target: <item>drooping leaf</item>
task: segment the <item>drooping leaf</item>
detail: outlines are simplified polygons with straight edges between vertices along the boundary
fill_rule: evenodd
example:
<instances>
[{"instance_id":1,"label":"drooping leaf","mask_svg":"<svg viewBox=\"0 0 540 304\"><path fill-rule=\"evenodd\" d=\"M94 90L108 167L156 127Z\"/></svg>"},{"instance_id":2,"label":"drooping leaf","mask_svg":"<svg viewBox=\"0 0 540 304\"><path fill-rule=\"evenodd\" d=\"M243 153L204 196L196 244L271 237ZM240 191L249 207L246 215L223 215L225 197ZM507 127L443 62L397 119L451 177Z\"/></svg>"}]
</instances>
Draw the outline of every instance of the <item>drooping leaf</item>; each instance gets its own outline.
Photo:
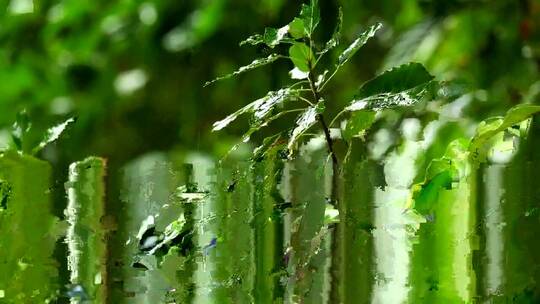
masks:
<instances>
[{"instance_id":1,"label":"drooping leaf","mask_svg":"<svg viewBox=\"0 0 540 304\"><path fill-rule=\"evenodd\" d=\"M253 113L254 118L255 122L260 122L267 118L274 108L276 106L296 94L297 91L287 88L276 91L272 91L262 98L258 99L223 119L214 123L212 131L218 131L222 129L235 120L241 115L245 113Z\"/></svg>"},{"instance_id":2,"label":"drooping leaf","mask_svg":"<svg viewBox=\"0 0 540 304\"><path fill-rule=\"evenodd\" d=\"M219 77L213 80L209 81L204 84L205 87L218 81L230 78L257 68L274 62L281 57L282 56L280 56L276 54L272 54L268 56L269 57L256 59L249 64L245 66L240 67L240 68L232 73L222 76Z\"/></svg>"},{"instance_id":3,"label":"drooping leaf","mask_svg":"<svg viewBox=\"0 0 540 304\"><path fill-rule=\"evenodd\" d=\"M317 115L319 115L324 107L325 106L319 106L320 103L313 107L308 107L298 118L296 122L296 126L293 130L290 137L287 147L290 151L289 154L292 154L293 149L296 143L300 136L317 122Z\"/></svg>"},{"instance_id":4,"label":"drooping leaf","mask_svg":"<svg viewBox=\"0 0 540 304\"><path fill-rule=\"evenodd\" d=\"M477 128L475 136L472 139L469 146L469 151L473 157L480 161L484 161L486 156L487 150L485 144L495 135L521 122L530 118L531 116L540 112L540 105L521 104L510 109L504 117L497 117L491 118L480 123Z\"/></svg>"},{"instance_id":5,"label":"drooping leaf","mask_svg":"<svg viewBox=\"0 0 540 304\"><path fill-rule=\"evenodd\" d=\"M344 65L363 45L365 45L368 40L373 37L376 33L382 26L382 24L378 23L373 25L367 30L360 34L360 36L338 57L338 61L337 65L340 66Z\"/></svg>"},{"instance_id":6,"label":"drooping leaf","mask_svg":"<svg viewBox=\"0 0 540 304\"><path fill-rule=\"evenodd\" d=\"M23 151L23 143L24 137L29 130L30 130L31 124L29 117L25 109L21 111L21 112L17 113L16 120L12 127L12 131L11 133L13 141L18 151Z\"/></svg>"},{"instance_id":7,"label":"drooping leaf","mask_svg":"<svg viewBox=\"0 0 540 304\"><path fill-rule=\"evenodd\" d=\"M52 127L47 130L45 135L38 145L32 149L32 154L36 154L37 153L50 143L51 143L58 139L60 136L66 129L70 124L75 122L75 118L70 118L65 121L57 125Z\"/></svg>"},{"instance_id":8,"label":"drooping leaf","mask_svg":"<svg viewBox=\"0 0 540 304\"><path fill-rule=\"evenodd\" d=\"M303 3L299 17L302 19L304 27L304 32L307 37L311 37L311 36L318 24L320 20L320 10L318 4L318 0L311 0L309 5Z\"/></svg>"},{"instance_id":9,"label":"drooping leaf","mask_svg":"<svg viewBox=\"0 0 540 304\"><path fill-rule=\"evenodd\" d=\"M289 56L292 61L297 68L301 71L305 72L309 72L312 62L314 57L310 47L303 43L294 43L289 49Z\"/></svg>"},{"instance_id":10,"label":"drooping leaf","mask_svg":"<svg viewBox=\"0 0 540 304\"><path fill-rule=\"evenodd\" d=\"M373 123L375 119L375 112L367 110L360 110L362 111L357 111L351 114L351 117L347 121L346 125L342 132L343 138L346 140L350 140L354 137L358 135L362 131L368 129Z\"/></svg>"},{"instance_id":11,"label":"drooping leaf","mask_svg":"<svg viewBox=\"0 0 540 304\"><path fill-rule=\"evenodd\" d=\"M302 38L305 36L304 23L303 19L296 17L289 24L288 30L290 35L294 38L297 39Z\"/></svg>"},{"instance_id":12,"label":"drooping leaf","mask_svg":"<svg viewBox=\"0 0 540 304\"><path fill-rule=\"evenodd\" d=\"M353 101L346 109L350 111L367 110L374 110L376 111L401 106L410 106L415 104L434 89L435 83L432 81L434 77L419 63L409 63L387 71L363 84L359 92Z\"/></svg>"},{"instance_id":13,"label":"drooping leaf","mask_svg":"<svg viewBox=\"0 0 540 304\"><path fill-rule=\"evenodd\" d=\"M341 38L341 34L343 19L343 14L342 9L340 6L338 13L338 17L336 26L332 36L327 42L323 50L318 53L321 55L327 53L327 52L335 47L339 44Z\"/></svg>"}]
</instances>

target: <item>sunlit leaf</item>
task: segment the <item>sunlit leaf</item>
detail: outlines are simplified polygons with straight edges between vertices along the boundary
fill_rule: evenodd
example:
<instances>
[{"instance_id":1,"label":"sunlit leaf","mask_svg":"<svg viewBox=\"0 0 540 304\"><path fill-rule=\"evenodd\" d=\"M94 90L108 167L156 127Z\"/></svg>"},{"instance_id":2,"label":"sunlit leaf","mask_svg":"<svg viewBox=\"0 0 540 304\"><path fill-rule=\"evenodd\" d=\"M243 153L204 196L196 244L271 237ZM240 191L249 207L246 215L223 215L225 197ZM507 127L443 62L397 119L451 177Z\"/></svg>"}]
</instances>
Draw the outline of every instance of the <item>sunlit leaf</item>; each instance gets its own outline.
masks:
<instances>
[{"instance_id":1,"label":"sunlit leaf","mask_svg":"<svg viewBox=\"0 0 540 304\"><path fill-rule=\"evenodd\" d=\"M314 57L310 47L303 43L296 43L289 48L289 54L290 58L296 67L301 71L305 72L309 72L311 63Z\"/></svg>"},{"instance_id":2,"label":"sunlit leaf","mask_svg":"<svg viewBox=\"0 0 540 304\"><path fill-rule=\"evenodd\" d=\"M303 38L305 35L304 27L304 23L303 19L298 18L294 18L289 24L289 28L288 29L289 33L292 37L296 39Z\"/></svg>"},{"instance_id":3,"label":"sunlit leaf","mask_svg":"<svg viewBox=\"0 0 540 304\"><path fill-rule=\"evenodd\" d=\"M332 36L327 42L323 50L318 53L322 55L326 53L330 50L337 46L339 43L341 38L341 34L343 19L343 14L342 9L340 6L338 13L338 17L336 26Z\"/></svg>"},{"instance_id":4,"label":"sunlit leaf","mask_svg":"<svg viewBox=\"0 0 540 304\"><path fill-rule=\"evenodd\" d=\"M317 115L319 115L324 107L318 105L314 107L308 107L298 118L296 122L296 126L292 132L287 146L291 154L296 143L303 133L313 126L317 121Z\"/></svg>"},{"instance_id":5,"label":"sunlit leaf","mask_svg":"<svg viewBox=\"0 0 540 304\"><path fill-rule=\"evenodd\" d=\"M377 111L400 106L410 106L415 104L421 100L425 96L433 92L434 87L433 78L421 64L417 63L409 63L387 71L363 84L359 92L353 101L346 109L350 111L367 110L373 110Z\"/></svg>"},{"instance_id":6,"label":"sunlit leaf","mask_svg":"<svg viewBox=\"0 0 540 304\"><path fill-rule=\"evenodd\" d=\"M47 145L57 140L70 124L75 122L75 118L70 118L65 121L64 122L52 127L47 130L45 135L38 145L32 149L32 154L35 154L41 150Z\"/></svg>"},{"instance_id":7,"label":"sunlit leaf","mask_svg":"<svg viewBox=\"0 0 540 304\"><path fill-rule=\"evenodd\" d=\"M218 121L213 124L213 131L218 131L224 128L229 124L235 120L241 115L245 113L253 113L254 118L257 123L265 119L272 111L274 107L296 94L297 91L287 88L276 91L272 91L268 93L265 97L258 99L225 118L225 119Z\"/></svg>"},{"instance_id":8,"label":"sunlit leaf","mask_svg":"<svg viewBox=\"0 0 540 304\"><path fill-rule=\"evenodd\" d=\"M257 68L274 62L281 57L282 56L280 56L276 54L272 54L268 56L269 57L256 59L249 64L245 66L240 67L240 68L232 73L222 76L219 77L213 80L209 81L204 84L204 86L207 86L221 80L227 79Z\"/></svg>"},{"instance_id":9,"label":"sunlit leaf","mask_svg":"<svg viewBox=\"0 0 540 304\"><path fill-rule=\"evenodd\" d=\"M375 111L364 111L360 110L362 111L357 111L352 113L350 118L348 119L345 127L342 131L343 138L347 140L351 140L353 136L354 137L358 135L363 131L369 128L373 123L375 119Z\"/></svg>"},{"instance_id":10,"label":"sunlit leaf","mask_svg":"<svg viewBox=\"0 0 540 304\"><path fill-rule=\"evenodd\" d=\"M360 34L360 35L338 58L338 66L344 65L363 45L365 45L368 40L373 37L376 33L382 26L382 24L378 23L369 28L369 29Z\"/></svg>"},{"instance_id":11,"label":"sunlit leaf","mask_svg":"<svg viewBox=\"0 0 540 304\"><path fill-rule=\"evenodd\" d=\"M493 136L521 122L530 118L531 116L540 112L540 106L528 104L521 104L510 109L504 117L497 117L491 118L480 123L477 128L475 136L472 139L469 146L469 150L474 158L480 161L484 161L486 156L487 151L485 145Z\"/></svg>"}]
</instances>

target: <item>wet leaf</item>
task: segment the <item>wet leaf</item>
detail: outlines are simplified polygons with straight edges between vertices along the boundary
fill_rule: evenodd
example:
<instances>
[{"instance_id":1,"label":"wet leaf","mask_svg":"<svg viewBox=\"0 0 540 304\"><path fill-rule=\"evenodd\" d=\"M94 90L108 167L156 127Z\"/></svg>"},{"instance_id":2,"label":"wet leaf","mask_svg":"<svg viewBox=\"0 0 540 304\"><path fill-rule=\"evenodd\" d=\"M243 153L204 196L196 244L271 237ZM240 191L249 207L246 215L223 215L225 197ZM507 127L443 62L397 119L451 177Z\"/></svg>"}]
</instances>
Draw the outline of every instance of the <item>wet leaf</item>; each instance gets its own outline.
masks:
<instances>
[{"instance_id":1,"label":"wet leaf","mask_svg":"<svg viewBox=\"0 0 540 304\"><path fill-rule=\"evenodd\" d=\"M432 93L436 83L432 82L433 78L421 64L417 63L409 63L387 71L363 84L359 92L355 98L346 109L350 111L367 110L373 110L377 111L400 106L410 106L415 104L430 93Z\"/></svg>"},{"instance_id":2,"label":"wet leaf","mask_svg":"<svg viewBox=\"0 0 540 304\"><path fill-rule=\"evenodd\" d=\"M213 80L209 81L204 84L205 87L219 81L233 77L238 75L266 65L270 64L274 62L281 57L282 56L280 56L276 54L272 54L268 56L269 57L256 59L249 64L245 66L240 67L240 68L232 73L222 76L219 77Z\"/></svg>"},{"instance_id":3,"label":"wet leaf","mask_svg":"<svg viewBox=\"0 0 540 304\"><path fill-rule=\"evenodd\" d=\"M217 131L222 129L235 120L241 115L247 113L253 113L254 119L254 123L259 124L265 120L271 113L275 106L282 103L296 94L297 91L287 88L277 91L273 91L269 92L266 96L255 101L242 108L236 112L228 116L224 119L216 122L213 125L213 131Z\"/></svg>"},{"instance_id":4,"label":"wet leaf","mask_svg":"<svg viewBox=\"0 0 540 304\"><path fill-rule=\"evenodd\" d=\"M481 122L477 128L475 136L472 139L469 146L469 150L473 158L479 161L485 161L487 150L485 144L495 135L521 122L530 118L534 115L540 112L540 106L527 104L523 104L511 108L504 117L495 117Z\"/></svg>"},{"instance_id":5,"label":"wet leaf","mask_svg":"<svg viewBox=\"0 0 540 304\"><path fill-rule=\"evenodd\" d=\"M354 137L358 135L363 131L369 128L373 123L375 119L375 112L367 110L361 110L352 113L350 118L348 119L345 127L342 133L344 140L350 140Z\"/></svg>"},{"instance_id":6,"label":"wet leaf","mask_svg":"<svg viewBox=\"0 0 540 304\"><path fill-rule=\"evenodd\" d=\"M75 118L70 118L65 121L57 125L52 127L47 130L45 135L38 145L32 149L32 154L36 154L37 153L50 143L51 143L58 139L60 136L66 129L70 124L75 122Z\"/></svg>"},{"instance_id":7,"label":"wet leaf","mask_svg":"<svg viewBox=\"0 0 540 304\"><path fill-rule=\"evenodd\" d=\"M306 44L302 43L296 43L290 47L289 52L289 56L292 61L296 67L303 72L309 72L314 56L310 48Z\"/></svg>"},{"instance_id":8,"label":"wet leaf","mask_svg":"<svg viewBox=\"0 0 540 304\"><path fill-rule=\"evenodd\" d=\"M301 135L316 123L319 112L316 107L308 107L298 118L296 122L296 126L292 132L287 146L290 152L290 154Z\"/></svg>"},{"instance_id":9,"label":"wet leaf","mask_svg":"<svg viewBox=\"0 0 540 304\"><path fill-rule=\"evenodd\" d=\"M341 66L345 64L362 46L366 44L369 39L373 37L376 33L382 26L382 24L378 23L369 28L369 29L360 34L360 35L338 58L338 66Z\"/></svg>"}]
</instances>

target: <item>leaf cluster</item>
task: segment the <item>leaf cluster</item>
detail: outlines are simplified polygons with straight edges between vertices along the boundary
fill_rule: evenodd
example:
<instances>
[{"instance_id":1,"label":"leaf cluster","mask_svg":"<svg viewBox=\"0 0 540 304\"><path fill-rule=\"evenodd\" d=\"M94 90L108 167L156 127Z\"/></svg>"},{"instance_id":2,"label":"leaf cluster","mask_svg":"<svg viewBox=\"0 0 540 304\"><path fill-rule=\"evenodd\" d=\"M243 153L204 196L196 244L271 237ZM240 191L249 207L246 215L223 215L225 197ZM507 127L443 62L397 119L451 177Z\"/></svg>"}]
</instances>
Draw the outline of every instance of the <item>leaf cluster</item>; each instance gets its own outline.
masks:
<instances>
[{"instance_id":1,"label":"leaf cluster","mask_svg":"<svg viewBox=\"0 0 540 304\"><path fill-rule=\"evenodd\" d=\"M368 27L350 44L340 53L334 64L327 67L320 67L320 59L341 44L341 36L343 13L340 7L334 32L326 43L320 44L313 38L320 20L320 11L317 0L312 0L307 4L303 4L297 17L287 24L278 28L267 27L262 34L255 34L242 41L239 45L264 45L272 49L279 45L288 45L288 52L284 54L274 53L265 58L257 59L229 74L217 78L204 84L208 85L217 81L229 78L275 62L279 59L289 60L294 65L290 73L291 83L277 91L268 92L267 95L254 101L223 119L214 123L213 131L221 130L245 113L251 116L251 126L242 138L245 143L252 134L281 116L292 113L297 115L293 126L289 126L287 131L271 137L276 142L275 136L287 139L288 156L292 155L302 137L307 135L307 131L319 122L327 137L327 142L331 151L331 141L329 129L345 114L348 118L344 123L340 123L342 139L349 140L367 130L376 118L376 113L391 108L412 106L424 99L432 96L438 84L425 68L420 63L411 63L402 65L386 71L363 84L358 92L340 112L334 117L328 126L324 121L325 110L324 89L342 67L371 39L381 30L383 24L377 23ZM257 151L258 155L265 152L260 150L269 145L267 140ZM324 45L319 49L315 46Z\"/></svg>"}]
</instances>

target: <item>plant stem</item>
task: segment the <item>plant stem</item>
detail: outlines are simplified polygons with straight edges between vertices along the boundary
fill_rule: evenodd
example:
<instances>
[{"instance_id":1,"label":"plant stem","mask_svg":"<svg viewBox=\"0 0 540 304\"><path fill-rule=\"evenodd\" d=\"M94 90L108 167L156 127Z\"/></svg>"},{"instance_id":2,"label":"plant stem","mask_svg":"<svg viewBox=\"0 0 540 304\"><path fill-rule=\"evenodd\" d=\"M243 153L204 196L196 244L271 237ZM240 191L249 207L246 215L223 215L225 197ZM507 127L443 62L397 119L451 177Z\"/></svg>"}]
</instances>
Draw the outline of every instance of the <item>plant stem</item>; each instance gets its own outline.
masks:
<instances>
[{"instance_id":1,"label":"plant stem","mask_svg":"<svg viewBox=\"0 0 540 304\"><path fill-rule=\"evenodd\" d=\"M340 289L341 281L341 265L342 255L339 249L341 240L337 227L334 227L331 232L332 236L331 240L332 260L332 264L330 272L331 279L330 298L329 297L331 303L341 303ZM330 201L333 206L339 210L340 208L337 200L339 191L338 190L340 170L339 169L339 165L337 157L334 151L333 141L328 126L325 121L323 115L319 113L317 114L317 118L323 130L327 144L328 152L332 159L332 185ZM320 99L319 93L313 79L313 71L311 68L308 77L312 93L316 103L318 103Z\"/></svg>"},{"instance_id":2,"label":"plant stem","mask_svg":"<svg viewBox=\"0 0 540 304\"><path fill-rule=\"evenodd\" d=\"M327 145L328 151L331 156L333 165L332 185L331 200L332 204L337 205L337 189L339 169L339 165L337 157L334 152L333 141L331 137L330 131L328 127L322 114L317 114L317 119L319 122L324 133ZM308 77L309 82L311 90L314 100L314 104L318 103L320 99L319 93L316 88L313 78L313 71L311 70Z\"/></svg>"}]
</instances>

